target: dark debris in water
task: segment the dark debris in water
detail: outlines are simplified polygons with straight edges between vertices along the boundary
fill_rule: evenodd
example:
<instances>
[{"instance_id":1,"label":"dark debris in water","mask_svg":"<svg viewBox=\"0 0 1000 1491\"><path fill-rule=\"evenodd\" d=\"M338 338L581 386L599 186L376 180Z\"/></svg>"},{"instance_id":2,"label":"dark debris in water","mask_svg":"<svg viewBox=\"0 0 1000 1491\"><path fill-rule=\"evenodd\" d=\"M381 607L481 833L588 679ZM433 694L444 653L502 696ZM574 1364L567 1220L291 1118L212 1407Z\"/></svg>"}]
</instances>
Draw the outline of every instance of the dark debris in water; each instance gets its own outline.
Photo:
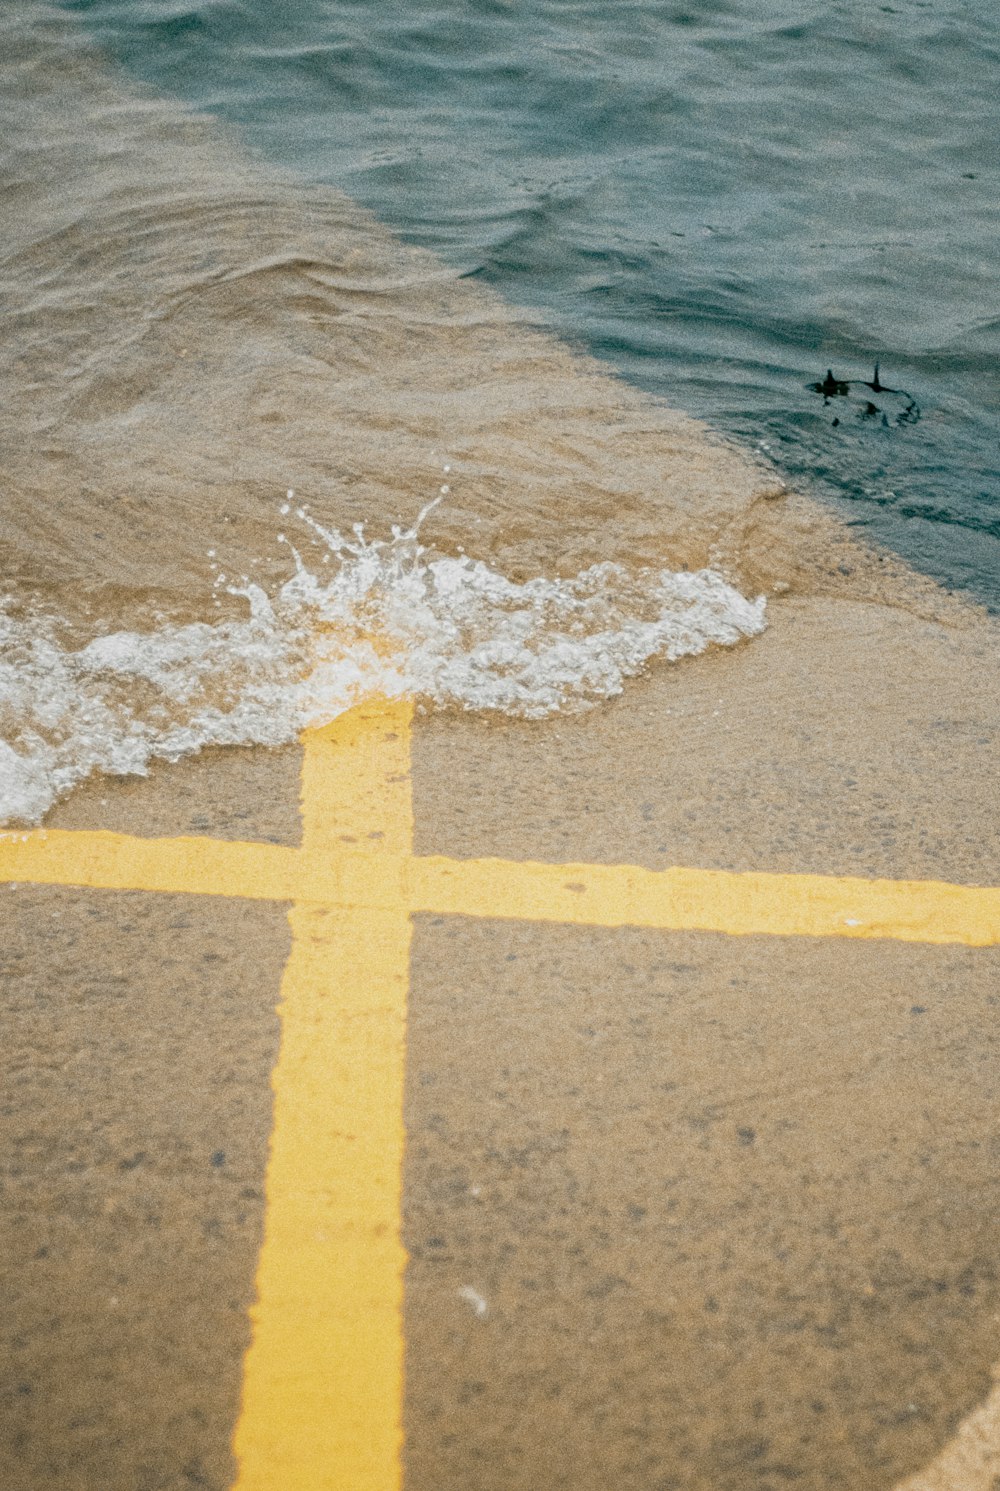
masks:
<instances>
[{"instance_id":1,"label":"dark debris in water","mask_svg":"<svg viewBox=\"0 0 1000 1491\"><path fill-rule=\"evenodd\" d=\"M849 380L837 378L829 368L824 379L809 384L808 388L822 396L825 405L831 404L834 399L847 399L860 422L875 422L886 428L892 423L901 426L916 423L920 417L920 408L915 398L905 390L892 388L882 383L880 377L880 365L876 361L872 380ZM878 396L879 402L860 392L863 388ZM832 426L838 426L842 421L838 414L832 421Z\"/></svg>"}]
</instances>

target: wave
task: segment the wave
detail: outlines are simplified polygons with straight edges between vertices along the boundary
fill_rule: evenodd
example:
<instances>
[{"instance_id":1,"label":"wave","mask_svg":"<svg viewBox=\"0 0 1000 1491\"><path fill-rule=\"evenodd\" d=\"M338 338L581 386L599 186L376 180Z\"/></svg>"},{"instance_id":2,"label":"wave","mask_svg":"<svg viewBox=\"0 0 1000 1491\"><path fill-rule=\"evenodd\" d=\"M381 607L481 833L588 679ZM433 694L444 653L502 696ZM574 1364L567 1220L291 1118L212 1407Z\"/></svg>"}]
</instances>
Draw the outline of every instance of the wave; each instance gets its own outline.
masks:
<instances>
[{"instance_id":1,"label":"wave","mask_svg":"<svg viewBox=\"0 0 1000 1491\"><path fill-rule=\"evenodd\" d=\"M284 534L295 570L273 595L245 578L234 584L219 570L215 586L246 603L245 617L102 634L82 646L67 645L54 618L14 615L10 606L0 609L0 823L37 824L55 801L92 773L145 775L154 759L175 762L208 746L281 745L293 741L303 728L326 724L365 696L411 696L425 703L536 719L610 698L652 658L677 659L754 636L765 626L765 599L748 600L713 570L627 569L607 561L570 576L513 581L480 560L431 553L419 540L419 526L393 529L389 539L368 539L359 524L350 536L322 526L300 507L296 519L321 545L309 566Z\"/></svg>"}]
</instances>

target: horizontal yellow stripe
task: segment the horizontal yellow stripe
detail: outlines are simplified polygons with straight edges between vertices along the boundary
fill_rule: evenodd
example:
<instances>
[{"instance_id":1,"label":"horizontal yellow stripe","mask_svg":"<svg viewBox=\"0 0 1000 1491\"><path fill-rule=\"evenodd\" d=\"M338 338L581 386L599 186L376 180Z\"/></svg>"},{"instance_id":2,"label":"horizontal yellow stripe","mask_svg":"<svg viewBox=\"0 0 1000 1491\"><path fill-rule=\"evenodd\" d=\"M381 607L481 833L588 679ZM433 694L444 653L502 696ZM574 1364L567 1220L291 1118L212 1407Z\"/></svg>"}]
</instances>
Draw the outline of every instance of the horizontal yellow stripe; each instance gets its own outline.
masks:
<instances>
[{"instance_id":1,"label":"horizontal yellow stripe","mask_svg":"<svg viewBox=\"0 0 1000 1491\"><path fill-rule=\"evenodd\" d=\"M606 926L627 925L680 930L707 930L739 935L881 938L932 943L963 943L977 947L1000 943L1000 889L957 886L933 881L897 881L798 874L741 873L681 868L653 871L639 867L429 858L412 859L406 871L406 900L412 910L472 916Z\"/></svg>"},{"instance_id":2,"label":"horizontal yellow stripe","mask_svg":"<svg viewBox=\"0 0 1000 1491\"><path fill-rule=\"evenodd\" d=\"M407 856L344 845L340 854L201 838L147 839L97 832L44 832L0 836L0 880L201 894L586 925L708 930L738 935L833 936L986 946L1000 943L1000 890L926 881L898 881L799 874L742 873L682 868L653 871L642 867Z\"/></svg>"},{"instance_id":3,"label":"horizontal yellow stripe","mask_svg":"<svg viewBox=\"0 0 1000 1491\"><path fill-rule=\"evenodd\" d=\"M301 881L301 852L295 848L259 843L229 842L204 838L143 838L100 831L39 831L30 834L0 834L0 881L68 885L104 889L130 889L172 893L210 894L261 900L293 900Z\"/></svg>"}]
</instances>

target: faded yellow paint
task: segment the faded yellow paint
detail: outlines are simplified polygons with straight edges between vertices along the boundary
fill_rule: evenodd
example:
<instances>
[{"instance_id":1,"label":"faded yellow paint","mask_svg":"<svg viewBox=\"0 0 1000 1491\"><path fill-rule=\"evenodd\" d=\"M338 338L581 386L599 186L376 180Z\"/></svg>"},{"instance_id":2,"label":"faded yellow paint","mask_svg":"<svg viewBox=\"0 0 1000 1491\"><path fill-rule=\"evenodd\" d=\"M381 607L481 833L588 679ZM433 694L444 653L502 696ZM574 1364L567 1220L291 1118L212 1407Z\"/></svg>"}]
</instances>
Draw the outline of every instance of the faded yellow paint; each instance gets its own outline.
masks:
<instances>
[{"instance_id":1,"label":"faded yellow paint","mask_svg":"<svg viewBox=\"0 0 1000 1491\"><path fill-rule=\"evenodd\" d=\"M1000 943L1000 888L964 886L932 881L897 881L801 874L745 873L675 867L660 871L629 865L564 864L412 855L385 829L360 828L342 803L314 836L304 835L302 849L200 838L146 839L96 832L40 831L24 835L0 835L0 880L198 894L352 907L603 926L633 925L668 930L708 930L727 934L864 938L986 946ZM322 775L312 763L305 768L318 788ZM400 793L398 783L388 782L388 793ZM385 821L402 821L390 811Z\"/></svg>"},{"instance_id":2,"label":"faded yellow paint","mask_svg":"<svg viewBox=\"0 0 1000 1491\"><path fill-rule=\"evenodd\" d=\"M266 1186L265 1237L259 1264L252 1344L245 1362L242 1411L234 1439L240 1491L390 1491L400 1483L403 1346L401 1323L404 1252L400 1239L405 1018L411 931L406 906L298 904L291 911L293 946L281 989L281 1046L273 1078L274 1124ZM321 859L363 838L375 859L383 851L398 859L412 841L408 705L356 712L327 730L306 735L302 779L303 855Z\"/></svg>"},{"instance_id":3,"label":"faded yellow paint","mask_svg":"<svg viewBox=\"0 0 1000 1491\"><path fill-rule=\"evenodd\" d=\"M245 1362L242 1408L234 1439L239 1490L345 1491L363 1487L387 1491L399 1484L400 1415L402 1398L401 1290L405 1257L399 1239L404 1013L409 951L408 919L301 905L290 912L294 944L282 985L280 1057L273 1076L274 1124L266 1187L265 1237L257 1275L257 1301L252 1309L253 1341Z\"/></svg>"},{"instance_id":4,"label":"faded yellow paint","mask_svg":"<svg viewBox=\"0 0 1000 1491\"><path fill-rule=\"evenodd\" d=\"M260 900L293 900L300 881L301 850L262 843L227 842L205 838L143 838L100 831L55 831L42 829L23 834L0 833L0 880L41 884L59 884L101 889L137 889L168 893L213 894Z\"/></svg>"},{"instance_id":5,"label":"faded yellow paint","mask_svg":"<svg viewBox=\"0 0 1000 1491\"><path fill-rule=\"evenodd\" d=\"M412 911L603 926L638 926L661 929L714 931L734 935L761 935L872 938L982 946L1000 943L1000 889L959 886L930 881L896 881L800 874L740 873L682 868L655 871L639 867L414 857L408 865L403 893Z\"/></svg>"},{"instance_id":6,"label":"faded yellow paint","mask_svg":"<svg viewBox=\"0 0 1000 1491\"><path fill-rule=\"evenodd\" d=\"M240 1418L234 1437L240 1491L399 1491L403 1376L402 1285L405 1257L400 1238L405 1019L412 912L594 925L700 930L739 935L875 938L981 946L1000 943L1000 888L821 876L413 856L409 774L411 706L373 702L304 737L300 848L196 838L149 839L99 832L0 833L0 880L289 901L293 946L280 991L281 1047L273 1078L274 1121L267 1181L266 1218Z\"/></svg>"}]
</instances>

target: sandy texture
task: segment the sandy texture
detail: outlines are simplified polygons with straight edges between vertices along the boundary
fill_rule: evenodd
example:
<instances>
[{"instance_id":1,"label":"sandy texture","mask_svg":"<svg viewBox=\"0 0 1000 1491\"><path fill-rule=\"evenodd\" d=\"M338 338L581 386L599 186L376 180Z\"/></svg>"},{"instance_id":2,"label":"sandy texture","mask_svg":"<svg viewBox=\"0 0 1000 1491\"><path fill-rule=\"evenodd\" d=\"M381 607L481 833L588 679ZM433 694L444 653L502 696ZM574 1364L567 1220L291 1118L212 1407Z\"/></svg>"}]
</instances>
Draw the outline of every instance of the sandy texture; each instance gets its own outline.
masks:
<instances>
[{"instance_id":1,"label":"sandy texture","mask_svg":"<svg viewBox=\"0 0 1000 1491\"><path fill-rule=\"evenodd\" d=\"M986 1399L997 1355L996 950L563 929L421 918L412 968L407 1187L408 1488L588 1486L887 1488L933 1461L968 1414L972 1425L919 1489L986 1487L992 1430ZM260 1217L277 986L288 940L281 908L26 888L4 894L7 1130L4 1356L16 1364L0 1444L5 1480L21 1488L225 1487ZM764 642L650 674L611 708L535 726L431 716L415 732L415 802L419 852L934 877L995 884L1000 867L989 801L998 718L991 627L948 628L887 608L862 607L874 665L859 666L856 604L785 602ZM222 753L137 783L102 783L60 809L60 825L231 834L235 811L240 835L294 841L297 753Z\"/></svg>"},{"instance_id":2,"label":"sandy texture","mask_svg":"<svg viewBox=\"0 0 1000 1491\"><path fill-rule=\"evenodd\" d=\"M0 1053L3 1151L0 1233L5 1308L0 1347L0 1483L13 1489L226 1486L232 1473L229 1450L263 1217L263 1175L272 1113L268 1078L276 1055L275 998L290 940L283 908L192 898L2 886L0 892L3 1041ZM233 808L247 837L280 838L296 831L296 751L280 758L227 756L145 782L102 784L91 794L101 825L149 833L210 831L223 838ZM86 827L93 815L86 791L74 803L69 826ZM274 768L279 765L288 790L281 806L274 801Z\"/></svg>"},{"instance_id":3,"label":"sandy texture","mask_svg":"<svg viewBox=\"0 0 1000 1491\"><path fill-rule=\"evenodd\" d=\"M986 1401L969 1416L943 1451L924 1469L900 1484L895 1491L994 1491L1000 1476L1000 1391L995 1387Z\"/></svg>"},{"instance_id":4,"label":"sandy texture","mask_svg":"<svg viewBox=\"0 0 1000 1491\"><path fill-rule=\"evenodd\" d=\"M930 1458L988 1389L997 1352L996 952L679 934L590 932L445 922L421 925L414 971L411 1059L409 1485L414 1487L655 1486L675 1488L886 1487ZM1000 874L1000 844L983 809L1000 722L990 630L958 632L885 608L825 602L782 607L763 642L651 675L605 711L532 729L439 718L426 723L415 764L422 851L932 878L994 884ZM480 1317L459 1292L469 1286L488 1303Z\"/></svg>"},{"instance_id":5,"label":"sandy texture","mask_svg":"<svg viewBox=\"0 0 1000 1491\"><path fill-rule=\"evenodd\" d=\"M449 553L461 546L514 573L573 571L599 557L632 563L713 564L774 600L763 640L648 673L602 710L532 725L450 714L419 721L413 763L419 852L1000 882L995 769L1000 703L995 624L853 540L831 517L683 416L639 395L380 229L340 197L269 178L204 121L114 86L52 11L16 4L0 22L13 85L5 97L5 359L0 366L4 575L19 604L53 609L79 631L207 610L210 549L272 581L288 572L274 545L277 503L289 485L330 521L408 522L455 467L429 538ZM992 1491L998 1311L997 950L590 930L421 918L412 969L405 1234L413 1259L408 1279L407 1491L779 1491L884 1491L930 1464L906 1491ZM277 991L289 937L282 907L132 894L1 888L3 1168L0 1483L20 1491L224 1491L261 1227ZM298 752L216 753L139 781L96 781L56 810L57 825L296 842Z\"/></svg>"}]
</instances>

